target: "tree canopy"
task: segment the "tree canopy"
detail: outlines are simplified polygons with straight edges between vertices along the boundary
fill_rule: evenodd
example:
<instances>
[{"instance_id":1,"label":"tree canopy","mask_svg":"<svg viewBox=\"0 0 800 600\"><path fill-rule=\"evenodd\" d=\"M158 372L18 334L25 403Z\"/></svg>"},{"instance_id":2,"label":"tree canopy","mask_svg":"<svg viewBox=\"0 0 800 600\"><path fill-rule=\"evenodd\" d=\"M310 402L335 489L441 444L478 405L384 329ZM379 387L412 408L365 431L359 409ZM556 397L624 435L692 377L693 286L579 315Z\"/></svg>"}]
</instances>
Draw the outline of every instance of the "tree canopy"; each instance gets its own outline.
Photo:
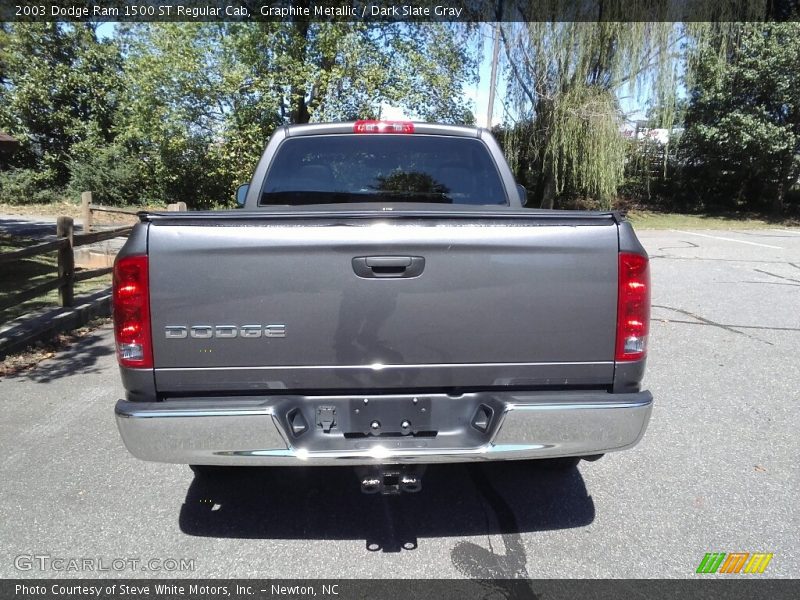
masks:
<instances>
[{"instance_id":1,"label":"tree canopy","mask_svg":"<svg viewBox=\"0 0 800 600\"><path fill-rule=\"evenodd\" d=\"M99 202L148 204L182 201L195 208L231 205L235 186L247 180L270 134L281 124L379 118L385 106L399 107L418 120L469 124L475 121L465 90L477 82L480 28L457 23L322 23L300 18L273 23L118 23L112 35L98 36L96 25L84 23L0 23L0 129L20 140L20 150L0 165L0 193L5 198L40 202L91 188ZM798 207L796 183L800 174L800 113L796 73L800 71L800 23L758 23L760 0L744 2L753 12L741 23L711 2L698 4L717 11L706 21L611 21L579 14L574 21L540 19L546 10L566 11L556 0L538 0L534 3L496 3L521 12L499 26L506 86L500 91L505 123L495 129L518 180L529 188L529 206L609 208L630 197L639 202L663 202L689 209L713 207L781 212ZM607 0L588 4L616 14L654 9L652 0ZM647 120L636 122L633 136L622 134L631 124L624 110L631 105L647 107ZM640 126L667 133L640 141ZM664 11L683 3L667 0Z\"/></svg>"},{"instance_id":2,"label":"tree canopy","mask_svg":"<svg viewBox=\"0 0 800 600\"><path fill-rule=\"evenodd\" d=\"M0 127L23 140L24 150L15 156L15 171L3 174L0 185L24 195L40 185L94 190L101 202L184 202L197 208L228 204L236 185L247 180L271 132L280 124L378 117L384 104L397 105L421 120L471 124L474 119L462 92L476 77L476 61L465 27L438 23L396 24L325 23L299 20L275 23L157 23L120 25L113 38L100 40L93 25L11 23L0 32L0 86L4 99L0 114Z\"/></svg>"},{"instance_id":3,"label":"tree canopy","mask_svg":"<svg viewBox=\"0 0 800 600\"><path fill-rule=\"evenodd\" d=\"M800 85L797 78L800 71L800 24L795 23L741 24L734 29L734 42L721 54L706 47L695 60L695 77L685 121L686 130L681 140L680 155L685 163L685 192L693 204L762 210L778 213L783 211L787 193L800 175Z\"/></svg>"},{"instance_id":4,"label":"tree canopy","mask_svg":"<svg viewBox=\"0 0 800 600\"><path fill-rule=\"evenodd\" d=\"M121 57L114 43L98 41L94 25L85 24L63 27L53 22L7 25L2 33L0 48L1 81L3 102L0 106L0 127L11 133L23 143L23 151L16 156L21 166L36 166L51 185L64 185L68 179L68 165L73 145L90 138L105 142L113 137L113 124L122 85L119 75Z\"/></svg>"}]
</instances>

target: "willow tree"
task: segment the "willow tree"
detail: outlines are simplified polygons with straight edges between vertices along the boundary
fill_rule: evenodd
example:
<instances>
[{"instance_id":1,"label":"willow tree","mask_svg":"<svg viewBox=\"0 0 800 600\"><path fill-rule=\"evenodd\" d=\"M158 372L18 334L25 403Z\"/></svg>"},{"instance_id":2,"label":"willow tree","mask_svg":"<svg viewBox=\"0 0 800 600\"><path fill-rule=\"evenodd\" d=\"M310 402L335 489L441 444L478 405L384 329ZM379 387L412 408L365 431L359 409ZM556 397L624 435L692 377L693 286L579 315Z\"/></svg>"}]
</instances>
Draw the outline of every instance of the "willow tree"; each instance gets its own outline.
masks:
<instances>
[{"instance_id":1,"label":"willow tree","mask_svg":"<svg viewBox=\"0 0 800 600\"><path fill-rule=\"evenodd\" d=\"M671 128L674 122L677 91L681 78L690 77L691 54L699 47L715 40L718 45L724 43L725 35L709 35L726 29L723 23L698 22L680 23L668 20L678 14L669 2L655 4L647 0L602 0L570 5L569 9L552 0L536 0L530 3L515 3L512 16L517 22L507 22L500 27L508 81L508 108L524 126L510 127L505 145L512 163L521 155L529 157L528 164L512 164L516 171L528 170L527 180L535 182L531 191L532 203L551 209L557 195L569 191L577 195L591 197L602 206L608 206L622 180L625 160L625 140L621 132L625 117L617 100L620 93L649 100L660 127ZM754 18L760 5L758 0L744 0L748 4L735 15L739 18ZM708 16L721 20L719 12ZM710 2L704 7L709 10L714 8ZM542 21L549 14L552 20Z\"/></svg>"}]
</instances>

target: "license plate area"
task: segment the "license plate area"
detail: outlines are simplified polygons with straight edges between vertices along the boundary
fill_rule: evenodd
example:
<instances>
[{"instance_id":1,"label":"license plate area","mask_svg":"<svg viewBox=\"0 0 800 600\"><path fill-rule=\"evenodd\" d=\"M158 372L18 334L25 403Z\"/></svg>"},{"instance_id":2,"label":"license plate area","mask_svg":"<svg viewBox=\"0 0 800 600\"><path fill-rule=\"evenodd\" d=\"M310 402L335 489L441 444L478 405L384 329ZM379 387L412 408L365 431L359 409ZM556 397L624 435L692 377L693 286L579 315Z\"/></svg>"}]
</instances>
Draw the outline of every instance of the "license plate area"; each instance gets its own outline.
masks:
<instances>
[{"instance_id":1,"label":"license plate area","mask_svg":"<svg viewBox=\"0 0 800 600\"><path fill-rule=\"evenodd\" d=\"M347 426L344 432L344 438L353 439L375 437L435 437L437 432L432 424L432 403L430 397L420 396L407 396L395 398L371 398L367 397L349 399L348 404Z\"/></svg>"},{"instance_id":2,"label":"license plate area","mask_svg":"<svg viewBox=\"0 0 800 600\"><path fill-rule=\"evenodd\" d=\"M298 449L311 452L366 451L375 448L385 451L417 450L435 448L476 448L486 444L491 438L501 419L504 404L486 393L444 394L427 394L339 396L288 396L276 399L272 405L276 418L280 420L289 444Z\"/></svg>"}]
</instances>

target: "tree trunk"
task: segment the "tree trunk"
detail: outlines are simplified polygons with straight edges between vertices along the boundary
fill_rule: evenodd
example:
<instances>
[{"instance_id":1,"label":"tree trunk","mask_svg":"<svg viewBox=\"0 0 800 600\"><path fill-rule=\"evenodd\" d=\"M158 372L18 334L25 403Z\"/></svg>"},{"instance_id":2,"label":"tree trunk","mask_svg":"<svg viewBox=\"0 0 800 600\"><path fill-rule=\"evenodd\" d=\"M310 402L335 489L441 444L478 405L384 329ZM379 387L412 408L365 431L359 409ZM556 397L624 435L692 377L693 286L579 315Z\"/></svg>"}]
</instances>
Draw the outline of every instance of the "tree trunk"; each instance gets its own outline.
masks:
<instances>
[{"instance_id":1,"label":"tree trunk","mask_svg":"<svg viewBox=\"0 0 800 600\"><path fill-rule=\"evenodd\" d=\"M554 209L555 189L555 179L552 173L549 169L545 171L542 191L541 204L541 208L546 209Z\"/></svg>"},{"instance_id":2,"label":"tree trunk","mask_svg":"<svg viewBox=\"0 0 800 600\"><path fill-rule=\"evenodd\" d=\"M777 217L782 215L784 210L784 206L785 190L786 186L784 181L780 181L777 192L772 201L771 206L771 214Z\"/></svg>"},{"instance_id":3,"label":"tree trunk","mask_svg":"<svg viewBox=\"0 0 800 600\"><path fill-rule=\"evenodd\" d=\"M306 95L307 91L304 85L293 85L290 90L290 102L291 110L290 115L291 123L296 124L303 124L310 122L310 115L306 100ZM299 60L304 64L307 59L309 40L310 24L307 19L302 17L293 21L293 25L295 36L295 45L294 53ZM307 2L299 2L300 6L307 8L309 3Z\"/></svg>"},{"instance_id":4,"label":"tree trunk","mask_svg":"<svg viewBox=\"0 0 800 600\"><path fill-rule=\"evenodd\" d=\"M784 204L786 192L793 185L797 179L797 173L791 168L794 161L794 155L790 154L783 161L776 195L773 197L770 208L771 215L777 217L782 216L785 208Z\"/></svg>"},{"instance_id":5,"label":"tree trunk","mask_svg":"<svg viewBox=\"0 0 800 600\"><path fill-rule=\"evenodd\" d=\"M310 114L306 103L305 96L306 92L304 88L300 87L293 87L291 92L292 100L291 122L294 124L302 124L310 122Z\"/></svg>"}]
</instances>

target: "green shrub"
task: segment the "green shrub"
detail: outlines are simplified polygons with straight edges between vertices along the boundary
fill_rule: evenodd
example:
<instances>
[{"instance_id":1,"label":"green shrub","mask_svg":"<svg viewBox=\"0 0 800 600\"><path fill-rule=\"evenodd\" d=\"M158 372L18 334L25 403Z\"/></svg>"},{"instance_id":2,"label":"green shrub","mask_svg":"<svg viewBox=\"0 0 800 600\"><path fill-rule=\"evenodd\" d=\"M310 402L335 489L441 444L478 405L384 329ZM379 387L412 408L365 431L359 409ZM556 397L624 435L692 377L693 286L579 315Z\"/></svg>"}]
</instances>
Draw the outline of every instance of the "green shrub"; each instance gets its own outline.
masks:
<instances>
[{"instance_id":1,"label":"green shrub","mask_svg":"<svg viewBox=\"0 0 800 600\"><path fill-rule=\"evenodd\" d=\"M79 157L70 161L69 166L70 178L69 189L72 196L79 196L82 191L93 191L93 201L99 204L114 205L140 204L145 200L142 196L142 176L140 162L123 147L117 144L100 147L96 147L88 141L75 144L73 155Z\"/></svg>"},{"instance_id":2,"label":"green shrub","mask_svg":"<svg viewBox=\"0 0 800 600\"><path fill-rule=\"evenodd\" d=\"M0 171L0 202L11 204L53 203L63 199L63 190L54 185L54 174L46 170L40 170L20 168L16 168L5 171Z\"/></svg>"}]
</instances>

